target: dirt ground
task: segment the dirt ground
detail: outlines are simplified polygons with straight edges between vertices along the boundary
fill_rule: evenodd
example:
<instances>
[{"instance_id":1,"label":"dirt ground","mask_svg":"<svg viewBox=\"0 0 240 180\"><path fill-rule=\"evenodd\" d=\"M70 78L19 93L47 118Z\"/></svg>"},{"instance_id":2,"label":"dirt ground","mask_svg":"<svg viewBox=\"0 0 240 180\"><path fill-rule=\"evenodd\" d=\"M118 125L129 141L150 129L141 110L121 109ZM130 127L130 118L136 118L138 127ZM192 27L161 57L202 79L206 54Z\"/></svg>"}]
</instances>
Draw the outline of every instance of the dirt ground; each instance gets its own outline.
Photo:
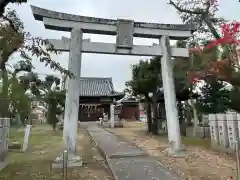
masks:
<instances>
[{"instance_id":1,"label":"dirt ground","mask_svg":"<svg viewBox=\"0 0 240 180\"><path fill-rule=\"evenodd\" d=\"M58 169L51 169L51 164L61 152L63 143L62 138L62 132L59 131L55 132L49 128L44 127L40 128L38 127L31 130L28 152L23 153L21 152L9 152L9 165L4 169L0 173L0 179L3 180L62 180L63 178L62 174L62 170ZM110 172L105 164L105 162L97 150L93 145L87 134L84 130L80 130L77 141L77 151L79 155L83 156L84 167L75 168L68 170L69 180L113 180L112 176ZM10 141L17 141L21 143L23 142L24 131L17 129L11 129L10 134Z\"/></svg>"},{"instance_id":2,"label":"dirt ground","mask_svg":"<svg viewBox=\"0 0 240 180\"><path fill-rule=\"evenodd\" d=\"M225 154L216 152L210 149L210 141L201 139L193 139L183 138L182 140L186 147L187 155L185 158L177 158L169 157L166 152L167 146L168 148L167 137L159 136L149 136L146 132L146 128L144 124L136 122L125 123L124 128L112 129L107 129L112 132L118 136L123 138L128 141L132 142L138 146L147 149L150 155L157 157L161 163L167 167L172 171L179 174L183 179L188 180L205 180L209 179L214 180L227 180L231 175L234 179L235 175L236 163L233 158Z\"/></svg>"}]
</instances>

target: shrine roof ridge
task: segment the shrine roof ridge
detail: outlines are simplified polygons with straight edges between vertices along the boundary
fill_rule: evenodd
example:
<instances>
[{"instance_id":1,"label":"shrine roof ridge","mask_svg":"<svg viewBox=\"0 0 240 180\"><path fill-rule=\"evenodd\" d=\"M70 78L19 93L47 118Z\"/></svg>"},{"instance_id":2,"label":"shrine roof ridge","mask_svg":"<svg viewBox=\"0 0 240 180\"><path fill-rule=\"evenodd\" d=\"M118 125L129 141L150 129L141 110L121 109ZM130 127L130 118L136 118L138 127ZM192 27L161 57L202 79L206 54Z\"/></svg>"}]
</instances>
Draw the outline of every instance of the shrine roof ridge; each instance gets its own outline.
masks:
<instances>
[{"instance_id":1,"label":"shrine roof ridge","mask_svg":"<svg viewBox=\"0 0 240 180\"><path fill-rule=\"evenodd\" d=\"M43 18L50 18L54 19L71 21L89 23L93 23L111 25L118 25L118 20L103 18L92 17L86 16L77 15L59 12L41 8L31 5L31 7L35 20L43 21ZM133 21L134 23L134 27L139 28L147 28L158 29L169 30L188 31L195 31L197 28L196 24L165 24L155 23L139 22L135 22L132 20L127 20L126 18L126 21Z\"/></svg>"},{"instance_id":2,"label":"shrine roof ridge","mask_svg":"<svg viewBox=\"0 0 240 180\"><path fill-rule=\"evenodd\" d=\"M103 80L112 81L112 78L110 77L80 77L80 80Z\"/></svg>"},{"instance_id":3,"label":"shrine roof ridge","mask_svg":"<svg viewBox=\"0 0 240 180\"><path fill-rule=\"evenodd\" d=\"M94 97L103 96L111 97L118 96L123 96L124 94L125 93L115 91L114 88L111 77L80 77L80 85L79 89L80 93L80 96L90 96Z\"/></svg>"}]
</instances>

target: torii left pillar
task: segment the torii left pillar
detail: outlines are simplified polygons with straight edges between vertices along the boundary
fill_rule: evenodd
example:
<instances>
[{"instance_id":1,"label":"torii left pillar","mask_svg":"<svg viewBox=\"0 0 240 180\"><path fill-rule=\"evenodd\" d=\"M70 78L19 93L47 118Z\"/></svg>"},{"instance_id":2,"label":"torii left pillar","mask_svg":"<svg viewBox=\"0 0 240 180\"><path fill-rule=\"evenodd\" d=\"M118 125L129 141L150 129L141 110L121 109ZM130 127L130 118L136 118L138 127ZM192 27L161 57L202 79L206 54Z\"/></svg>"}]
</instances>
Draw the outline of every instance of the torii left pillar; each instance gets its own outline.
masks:
<instances>
[{"instance_id":1,"label":"torii left pillar","mask_svg":"<svg viewBox=\"0 0 240 180\"><path fill-rule=\"evenodd\" d=\"M72 29L71 33L71 37L69 57L69 65L68 69L74 74L74 78L68 78L67 84L66 95L65 107L64 118L64 127L63 131L64 147L68 152L68 166L82 166L82 158L76 155L76 145L78 128L78 124L79 102L79 81L81 73L81 61L82 41L83 33L81 29ZM57 159L58 162L62 162L63 156L62 156L58 158Z\"/></svg>"}]
</instances>

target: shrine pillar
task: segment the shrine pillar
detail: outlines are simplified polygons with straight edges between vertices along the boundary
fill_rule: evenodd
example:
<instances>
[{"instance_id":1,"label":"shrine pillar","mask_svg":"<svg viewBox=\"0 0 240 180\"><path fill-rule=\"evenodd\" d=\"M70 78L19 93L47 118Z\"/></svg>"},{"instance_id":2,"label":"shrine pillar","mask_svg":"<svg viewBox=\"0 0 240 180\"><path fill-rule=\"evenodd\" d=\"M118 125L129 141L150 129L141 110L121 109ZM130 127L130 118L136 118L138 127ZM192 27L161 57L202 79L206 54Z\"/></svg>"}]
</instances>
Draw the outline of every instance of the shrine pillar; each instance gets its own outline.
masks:
<instances>
[{"instance_id":1,"label":"shrine pillar","mask_svg":"<svg viewBox=\"0 0 240 180\"><path fill-rule=\"evenodd\" d=\"M174 153L179 151L181 148L181 140L179 123L177 106L175 89L173 73L173 65L172 54L170 46L170 40L168 36L162 36L160 40L160 44L163 51L163 55L161 59L161 65L163 84L165 103L166 115L168 132L168 136L169 142L171 146L170 148L171 152L169 153Z\"/></svg>"},{"instance_id":2,"label":"shrine pillar","mask_svg":"<svg viewBox=\"0 0 240 180\"><path fill-rule=\"evenodd\" d=\"M114 112L115 102L115 98L114 98L112 103L110 105L110 127L113 128L114 128L115 124L114 121L115 123L114 116Z\"/></svg>"},{"instance_id":3,"label":"shrine pillar","mask_svg":"<svg viewBox=\"0 0 240 180\"><path fill-rule=\"evenodd\" d=\"M69 62L68 67L69 71L73 73L75 77L73 78L68 78L66 93L65 109L64 116L64 128L63 132L64 144L65 149L69 151L70 153L75 154L76 152L76 141L78 128L78 124L79 102L79 86L81 70L81 60L82 42L82 38L83 34L81 29L72 29L71 34L70 50L69 55Z\"/></svg>"}]
</instances>

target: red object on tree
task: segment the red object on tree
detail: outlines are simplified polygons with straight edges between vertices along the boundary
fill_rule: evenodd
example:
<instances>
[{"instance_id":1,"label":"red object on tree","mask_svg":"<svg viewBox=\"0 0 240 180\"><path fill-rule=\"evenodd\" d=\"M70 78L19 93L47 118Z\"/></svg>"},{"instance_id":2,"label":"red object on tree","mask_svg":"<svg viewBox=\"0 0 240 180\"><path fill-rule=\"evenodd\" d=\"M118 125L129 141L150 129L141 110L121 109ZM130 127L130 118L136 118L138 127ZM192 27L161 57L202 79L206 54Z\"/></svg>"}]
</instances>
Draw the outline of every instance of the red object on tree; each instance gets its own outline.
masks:
<instances>
[{"instance_id":1,"label":"red object on tree","mask_svg":"<svg viewBox=\"0 0 240 180\"><path fill-rule=\"evenodd\" d=\"M196 83L201 81L201 79L198 74L197 72L193 71L189 71L188 73L188 77L191 83L195 84Z\"/></svg>"},{"instance_id":2,"label":"red object on tree","mask_svg":"<svg viewBox=\"0 0 240 180\"><path fill-rule=\"evenodd\" d=\"M230 45L235 44L233 45L238 45L240 42L237 37L238 33L239 33L240 23L238 22L234 22L227 24L223 24L221 28L222 33L222 37L218 39L212 41L206 48L208 49L214 47L218 45Z\"/></svg>"},{"instance_id":3,"label":"red object on tree","mask_svg":"<svg viewBox=\"0 0 240 180\"><path fill-rule=\"evenodd\" d=\"M240 31L240 23L238 22L231 22L233 23L223 24L221 28L222 33L222 37L218 39L216 39L210 42L206 47L202 47L200 46L196 48L190 48L189 51L193 53L201 53L206 49L210 49L217 46L222 45L220 46L233 45L240 45L240 40L238 40L238 34ZM220 60L212 63L209 67L204 70L208 71L208 72L213 75L217 75L218 73L222 74L221 70L225 67L229 65L229 59L223 59L225 60ZM197 71L195 72L191 71L193 72L188 72L188 76L190 80L191 83L195 83L200 81L201 77L197 75ZM212 3L215 3L216 0L211 0L208 2Z\"/></svg>"},{"instance_id":4,"label":"red object on tree","mask_svg":"<svg viewBox=\"0 0 240 180\"><path fill-rule=\"evenodd\" d=\"M195 48L190 48L189 51L193 53L201 53L203 50L203 48L199 47Z\"/></svg>"}]
</instances>

